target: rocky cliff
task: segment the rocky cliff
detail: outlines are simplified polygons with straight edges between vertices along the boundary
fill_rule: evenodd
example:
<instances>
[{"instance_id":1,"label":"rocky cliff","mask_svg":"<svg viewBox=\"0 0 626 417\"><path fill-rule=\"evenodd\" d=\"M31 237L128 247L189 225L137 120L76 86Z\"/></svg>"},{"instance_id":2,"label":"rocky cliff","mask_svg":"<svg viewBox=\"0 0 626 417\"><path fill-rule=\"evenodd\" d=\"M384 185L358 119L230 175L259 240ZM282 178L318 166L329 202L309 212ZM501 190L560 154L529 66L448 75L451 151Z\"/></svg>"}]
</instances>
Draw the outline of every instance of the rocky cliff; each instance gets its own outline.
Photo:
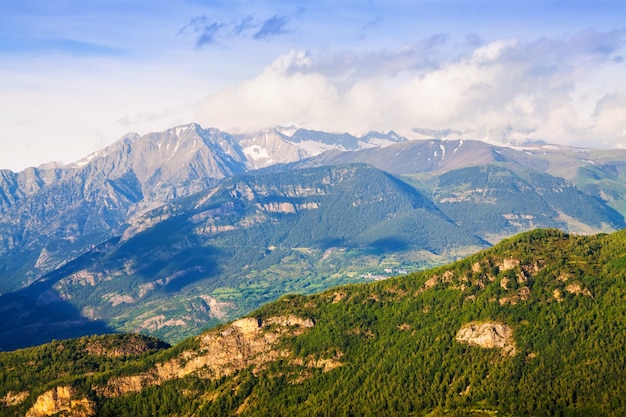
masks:
<instances>
[{"instance_id":1,"label":"rocky cliff","mask_svg":"<svg viewBox=\"0 0 626 417\"><path fill-rule=\"evenodd\" d=\"M70 417L90 417L96 415L95 404L85 397L80 396L74 388L70 386L59 386L50 390L39 396L32 407L26 412L26 417L41 417L59 415Z\"/></svg>"},{"instance_id":2,"label":"rocky cliff","mask_svg":"<svg viewBox=\"0 0 626 417\"><path fill-rule=\"evenodd\" d=\"M162 384L163 382L193 374L202 378L217 379L232 375L236 372L251 367L255 369L269 362L292 357L292 353L288 350L279 348L279 341L285 336L293 337L303 333L314 326L313 320L290 315L282 317L272 317L262 320L253 317L240 319L218 331L208 332L198 338L199 346L193 350L187 350L165 362L157 363L155 367L142 373L110 379L106 385L93 388L97 393L109 397L115 397L131 392L137 392L149 386ZM308 361L305 366L320 366L324 368L330 366L324 362L321 366L318 361Z\"/></svg>"}]
</instances>

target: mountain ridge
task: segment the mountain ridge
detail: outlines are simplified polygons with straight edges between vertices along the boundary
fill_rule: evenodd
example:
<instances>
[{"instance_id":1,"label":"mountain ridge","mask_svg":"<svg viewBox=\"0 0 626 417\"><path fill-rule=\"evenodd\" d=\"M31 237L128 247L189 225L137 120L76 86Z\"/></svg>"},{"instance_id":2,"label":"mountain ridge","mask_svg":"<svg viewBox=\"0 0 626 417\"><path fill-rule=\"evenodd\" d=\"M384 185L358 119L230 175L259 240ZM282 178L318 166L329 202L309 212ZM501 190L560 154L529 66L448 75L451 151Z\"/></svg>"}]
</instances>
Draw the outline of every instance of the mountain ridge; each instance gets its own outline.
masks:
<instances>
[{"instance_id":1,"label":"mountain ridge","mask_svg":"<svg viewBox=\"0 0 626 417\"><path fill-rule=\"evenodd\" d=\"M113 144L78 161L61 167L44 165L39 168L29 168L19 173L2 169L0 179L0 230L3 236L0 240L0 256L20 256L20 263L7 263L0 271L5 276L24 276L20 281L0 282L0 292L26 284L37 276L50 270L41 259L48 259L52 268L61 265L91 246L115 236L128 220L175 198L186 196L214 185L223 178L271 163L292 162L311 155L286 140L287 136L274 129L273 139L267 139L263 145L272 144L274 156L264 160L254 159L256 149L262 152L255 135L234 136L214 128L204 129L194 123L172 128L163 132L144 135L128 134ZM322 134L326 138L335 136L313 131L297 131L300 138ZM51 239L54 235L56 249L42 244L33 244L36 240Z\"/></svg>"}]
</instances>

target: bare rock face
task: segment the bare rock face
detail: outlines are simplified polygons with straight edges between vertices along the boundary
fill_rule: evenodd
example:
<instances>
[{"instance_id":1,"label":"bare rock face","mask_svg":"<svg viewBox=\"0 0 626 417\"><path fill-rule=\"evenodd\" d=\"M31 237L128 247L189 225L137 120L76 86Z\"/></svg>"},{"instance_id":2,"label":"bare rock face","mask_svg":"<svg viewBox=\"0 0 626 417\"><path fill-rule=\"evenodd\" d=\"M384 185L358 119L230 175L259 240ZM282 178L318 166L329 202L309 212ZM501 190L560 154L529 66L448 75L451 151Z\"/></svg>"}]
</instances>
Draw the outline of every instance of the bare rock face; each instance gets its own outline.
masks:
<instances>
[{"instance_id":1,"label":"bare rock face","mask_svg":"<svg viewBox=\"0 0 626 417\"><path fill-rule=\"evenodd\" d=\"M94 388L98 393L108 397L116 397L129 392L137 392L148 386L155 385L191 374L210 379L231 375L237 371L251 366L261 366L266 363L290 356L290 351L276 349L276 344L283 336L296 336L304 333L315 325L311 318L302 318L292 315L267 318L263 320L253 317L239 319L219 331L212 331L198 337L201 349L190 351L184 351L180 355L165 362L159 363L153 368L140 374L113 378L104 386ZM323 361L308 361L307 366L329 370L334 368Z\"/></svg>"},{"instance_id":2,"label":"bare rock face","mask_svg":"<svg viewBox=\"0 0 626 417\"><path fill-rule=\"evenodd\" d=\"M94 403L86 398L78 398L75 389L70 386L60 386L46 392L38 397L32 408L26 413L26 417L37 417L57 415L61 413L65 416L80 417L88 417L96 415Z\"/></svg>"},{"instance_id":3,"label":"bare rock face","mask_svg":"<svg viewBox=\"0 0 626 417\"><path fill-rule=\"evenodd\" d=\"M10 391L2 398L0 398L0 403L1 403L7 406L15 406L20 404L29 397L29 391L16 392Z\"/></svg>"},{"instance_id":4,"label":"bare rock face","mask_svg":"<svg viewBox=\"0 0 626 417\"><path fill-rule=\"evenodd\" d=\"M503 355L509 355L513 356L516 352L514 339L513 339L512 330L508 325L496 322L473 322L463 326L457 333L456 338L457 342L485 348L501 348Z\"/></svg>"}]
</instances>

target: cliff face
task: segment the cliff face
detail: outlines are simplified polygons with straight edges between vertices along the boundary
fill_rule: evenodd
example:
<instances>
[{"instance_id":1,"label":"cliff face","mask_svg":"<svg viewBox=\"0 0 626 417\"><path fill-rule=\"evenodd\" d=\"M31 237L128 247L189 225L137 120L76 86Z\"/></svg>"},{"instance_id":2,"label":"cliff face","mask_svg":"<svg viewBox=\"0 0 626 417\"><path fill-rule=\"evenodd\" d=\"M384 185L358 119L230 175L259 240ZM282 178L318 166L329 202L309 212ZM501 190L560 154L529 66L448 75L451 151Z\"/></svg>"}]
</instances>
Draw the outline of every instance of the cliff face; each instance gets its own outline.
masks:
<instances>
[{"instance_id":1,"label":"cliff face","mask_svg":"<svg viewBox=\"0 0 626 417\"><path fill-rule=\"evenodd\" d=\"M288 350L276 348L282 337L300 335L314 326L313 320L290 315L260 320L256 318L244 318L236 321L218 332L209 332L197 338L201 346L197 349L184 351L176 357L161 363L157 363L155 367L135 375L112 378L103 386L94 387L97 393L106 397L116 397L131 392L138 392L148 386L157 385L170 380L184 377L193 374L203 378L218 379L224 376L229 376L250 366L256 368L266 363L282 358L287 358L292 354ZM310 362L306 366L327 368L328 364L324 362Z\"/></svg>"},{"instance_id":2,"label":"cliff face","mask_svg":"<svg viewBox=\"0 0 626 417\"><path fill-rule=\"evenodd\" d=\"M79 395L73 387L69 386L60 386L46 392L38 397L35 403L26 414L26 417L40 417L61 414L68 417L86 417L95 416L96 412L94 403L86 398Z\"/></svg>"}]
</instances>

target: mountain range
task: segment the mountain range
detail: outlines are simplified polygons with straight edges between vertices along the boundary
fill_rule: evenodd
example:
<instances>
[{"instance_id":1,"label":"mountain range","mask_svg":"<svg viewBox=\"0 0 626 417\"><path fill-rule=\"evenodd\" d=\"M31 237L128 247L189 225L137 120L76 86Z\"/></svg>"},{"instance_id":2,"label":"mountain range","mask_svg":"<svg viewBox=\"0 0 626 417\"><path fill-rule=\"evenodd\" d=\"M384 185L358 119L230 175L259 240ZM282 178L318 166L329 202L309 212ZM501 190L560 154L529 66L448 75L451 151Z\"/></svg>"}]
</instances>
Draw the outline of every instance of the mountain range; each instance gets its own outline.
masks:
<instances>
[{"instance_id":1,"label":"mountain range","mask_svg":"<svg viewBox=\"0 0 626 417\"><path fill-rule=\"evenodd\" d=\"M215 185L224 178L273 164L298 161L324 149L344 149L351 150L404 140L393 133L385 135L371 133L360 138L298 129L290 138L276 129L252 134L235 136L215 129L202 129L196 123L142 136L129 134L110 146L64 167L53 163L16 173L6 170L0 171L0 274L0 293L26 285L38 276L59 266L96 244L121 233L130 219L176 198L190 195Z\"/></svg>"},{"instance_id":2,"label":"mountain range","mask_svg":"<svg viewBox=\"0 0 626 417\"><path fill-rule=\"evenodd\" d=\"M244 314L266 302L290 292L311 293L344 283L378 279L442 264L487 247L524 230L549 227L582 234L614 231L625 227L626 201L625 173L626 151L579 149L551 145L499 146L476 141L408 140L393 133L371 133L361 136L282 128L247 134L232 134L192 124L142 136L131 134L106 148L70 165L49 164L20 172L0 171L0 332L2 349L15 349L64 336L119 331L143 332L175 342L204 328Z\"/></svg>"}]
</instances>

